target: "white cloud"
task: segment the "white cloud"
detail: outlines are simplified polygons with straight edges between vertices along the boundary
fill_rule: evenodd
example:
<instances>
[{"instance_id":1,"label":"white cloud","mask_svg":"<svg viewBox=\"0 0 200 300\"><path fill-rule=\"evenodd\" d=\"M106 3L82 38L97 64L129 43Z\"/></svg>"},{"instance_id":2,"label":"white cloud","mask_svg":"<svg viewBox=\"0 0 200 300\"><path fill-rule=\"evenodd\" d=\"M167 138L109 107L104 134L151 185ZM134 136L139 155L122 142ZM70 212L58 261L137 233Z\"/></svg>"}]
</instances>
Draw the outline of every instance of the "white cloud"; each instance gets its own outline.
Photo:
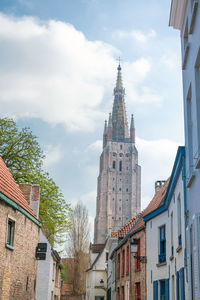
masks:
<instances>
[{"instance_id":1,"label":"white cloud","mask_svg":"<svg viewBox=\"0 0 200 300\"><path fill-rule=\"evenodd\" d=\"M145 208L148 203L151 199L150 195L154 196L154 185L155 181L160 180L166 180L171 174L172 169L176 154L179 144L171 140L166 139L154 140L145 140L140 138L136 138L136 146L138 150L139 156L139 164L141 164L142 170L141 174L142 178L142 208Z\"/></svg>"},{"instance_id":2,"label":"white cloud","mask_svg":"<svg viewBox=\"0 0 200 300\"><path fill-rule=\"evenodd\" d=\"M116 70L116 63L115 59L119 51L110 45L100 41L89 41L81 32L76 30L72 25L62 22L51 20L47 22L42 22L35 18L30 17L16 18L2 14L0 14L0 50L1 54L0 59L1 68L0 73L0 94L1 116L7 115L15 118L30 117L40 118L46 122L53 124L64 124L68 131L92 131L106 117L101 107L104 96L112 93L111 88L114 85L116 73L112 70ZM153 94L156 94L147 87L141 88L139 87L150 73L151 66L148 60L140 57L137 61L124 63L124 67L123 71L128 99L145 102L160 100Z\"/></svg>"},{"instance_id":3,"label":"white cloud","mask_svg":"<svg viewBox=\"0 0 200 300\"><path fill-rule=\"evenodd\" d=\"M171 52L173 53L168 53L162 56L160 60L160 63L164 64L168 69L173 70L177 70L180 66L180 61L179 56L175 53Z\"/></svg>"},{"instance_id":4,"label":"white cloud","mask_svg":"<svg viewBox=\"0 0 200 300\"><path fill-rule=\"evenodd\" d=\"M58 162L62 159L63 154L62 153L61 146L59 145L54 146L50 145L47 145L45 148L44 155L45 153L45 157L44 164L47 168L48 167Z\"/></svg>"},{"instance_id":5,"label":"white cloud","mask_svg":"<svg viewBox=\"0 0 200 300\"><path fill-rule=\"evenodd\" d=\"M87 147L86 151L91 151L98 152L100 154L102 150L102 142L103 144L102 140L97 140L91 144Z\"/></svg>"},{"instance_id":6,"label":"white cloud","mask_svg":"<svg viewBox=\"0 0 200 300\"><path fill-rule=\"evenodd\" d=\"M145 44L143 43L145 43L156 36L156 34L155 30L151 29L149 32L145 33L139 30L125 31L120 30L116 31L113 33L113 37L121 39L132 39L139 43Z\"/></svg>"},{"instance_id":7,"label":"white cloud","mask_svg":"<svg viewBox=\"0 0 200 300\"><path fill-rule=\"evenodd\" d=\"M114 80L113 75L113 69L117 66L114 57L118 51L112 46L99 41L92 42L87 40L84 35L69 24L52 20L46 23L42 23L32 17L15 18L0 14L0 35L1 53L0 90L1 114L11 114L17 118L24 117L38 117L49 123L63 123L70 130L90 130L94 128L97 121L103 119L103 113L99 108L105 92Z\"/></svg>"}]
</instances>

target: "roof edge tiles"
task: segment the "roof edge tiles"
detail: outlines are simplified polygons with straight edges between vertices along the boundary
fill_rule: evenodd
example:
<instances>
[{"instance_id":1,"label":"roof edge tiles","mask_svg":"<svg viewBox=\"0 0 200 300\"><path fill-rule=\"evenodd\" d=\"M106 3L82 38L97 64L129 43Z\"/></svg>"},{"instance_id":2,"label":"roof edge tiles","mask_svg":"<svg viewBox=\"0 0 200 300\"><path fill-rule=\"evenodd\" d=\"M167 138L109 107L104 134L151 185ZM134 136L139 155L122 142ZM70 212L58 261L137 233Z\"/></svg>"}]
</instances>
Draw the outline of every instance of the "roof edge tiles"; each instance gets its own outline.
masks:
<instances>
[{"instance_id":1,"label":"roof edge tiles","mask_svg":"<svg viewBox=\"0 0 200 300\"><path fill-rule=\"evenodd\" d=\"M169 204L171 198L179 175L182 168L184 158L185 154L185 147L183 146L179 146L177 152L173 167L170 178L169 178L164 186L159 190L157 194L161 191L160 190L164 189L163 194L164 192L164 196L161 195L162 198L160 203L154 210L150 210L147 214L144 214L144 221L146 222L163 212L168 208ZM154 199L153 197L152 201Z\"/></svg>"},{"instance_id":2,"label":"roof edge tiles","mask_svg":"<svg viewBox=\"0 0 200 300\"><path fill-rule=\"evenodd\" d=\"M41 227L41 225L40 221L33 216L26 210L12 199L5 195L1 192L0 193L0 200L4 201L7 204L13 208L17 210L27 217L37 225L40 227Z\"/></svg>"}]
</instances>

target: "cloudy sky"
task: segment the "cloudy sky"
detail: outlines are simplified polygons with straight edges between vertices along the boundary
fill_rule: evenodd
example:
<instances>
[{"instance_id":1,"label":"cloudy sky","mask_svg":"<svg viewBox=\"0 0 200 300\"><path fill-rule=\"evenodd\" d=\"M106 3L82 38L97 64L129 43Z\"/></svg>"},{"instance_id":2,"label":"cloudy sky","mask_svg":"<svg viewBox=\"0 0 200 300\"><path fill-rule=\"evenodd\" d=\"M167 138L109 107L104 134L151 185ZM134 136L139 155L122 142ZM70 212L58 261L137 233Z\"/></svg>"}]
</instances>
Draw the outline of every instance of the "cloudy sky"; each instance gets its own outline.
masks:
<instances>
[{"instance_id":1,"label":"cloudy sky","mask_svg":"<svg viewBox=\"0 0 200 300\"><path fill-rule=\"evenodd\" d=\"M114 0L0 0L0 117L14 117L20 127L29 126L37 137L46 154L45 167L62 190L67 201L74 205L80 199L88 207L91 224L95 215L96 191L96 180L98 175L99 157L102 150L102 135L104 122L112 108L114 87L116 79L117 57L122 57L123 84L126 90L126 106L129 123L132 112L135 118L137 147L139 152L139 162L142 168L142 209L146 206L154 194L154 181L166 179L170 174L178 145L182 145L184 141L180 49L179 33L168 26L170 7L170 0L165 1L155 0L147 1ZM94 234L91 225L91 236Z\"/></svg>"}]
</instances>

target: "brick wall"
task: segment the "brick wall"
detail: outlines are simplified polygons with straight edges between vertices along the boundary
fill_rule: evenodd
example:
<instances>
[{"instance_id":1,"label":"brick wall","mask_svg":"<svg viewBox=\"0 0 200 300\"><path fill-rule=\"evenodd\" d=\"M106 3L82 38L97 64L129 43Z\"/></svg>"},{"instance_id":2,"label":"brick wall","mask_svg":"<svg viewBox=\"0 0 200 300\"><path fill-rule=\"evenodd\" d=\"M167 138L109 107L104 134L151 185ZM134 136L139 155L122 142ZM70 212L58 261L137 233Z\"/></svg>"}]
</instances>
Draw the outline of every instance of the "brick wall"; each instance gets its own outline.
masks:
<instances>
[{"instance_id":1,"label":"brick wall","mask_svg":"<svg viewBox=\"0 0 200 300\"><path fill-rule=\"evenodd\" d=\"M39 227L17 210L15 210L0 200L0 263L0 300L35 300L35 286L37 267L37 262L35 258L35 252L39 237ZM9 249L5 246L6 242L8 217L15 221L14 248L13 250Z\"/></svg>"},{"instance_id":2,"label":"brick wall","mask_svg":"<svg viewBox=\"0 0 200 300\"><path fill-rule=\"evenodd\" d=\"M120 291L120 299L117 295L117 300L126 300L126 299L135 300L145 300L146 298L146 264L144 263L140 263L140 267L137 269L136 267L137 261L134 257L135 253L129 254L129 260L131 260L131 268L129 268L129 273L127 273L127 248L129 245L130 247L128 239L125 244L117 250L117 254L116 259L118 258L118 254L120 253L120 278L117 278L116 285L116 290L118 295L118 288ZM143 229L138 232L133 234L131 237L131 241L134 239L140 240L140 256L145 256L146 254L145 228ZM136 298L136 284L137 284L140 283L141 298ZM122 271L122 265L123 249L125 252L125 273L123 276ZM122 294L123 286L125 292L124 299ZM131 283L130 280L130 270L131 272Z\"/></svg>"}]
</instances>

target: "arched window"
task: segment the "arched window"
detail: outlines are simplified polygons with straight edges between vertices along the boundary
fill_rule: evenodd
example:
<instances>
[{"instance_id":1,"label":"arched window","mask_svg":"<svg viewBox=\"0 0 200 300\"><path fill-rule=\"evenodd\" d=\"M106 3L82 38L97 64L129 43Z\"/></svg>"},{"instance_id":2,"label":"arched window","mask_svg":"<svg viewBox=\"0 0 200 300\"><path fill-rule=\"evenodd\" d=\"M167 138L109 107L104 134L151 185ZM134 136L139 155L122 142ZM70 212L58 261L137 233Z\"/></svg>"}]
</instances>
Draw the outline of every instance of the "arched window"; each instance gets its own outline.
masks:
<instances>
[{"instance_id":1,"label":"arched window","mask_svg":"<svg viewBox=\"0 0 200 300\"><path fill-rule=\"evenodd\" d=\"M113 169L115 169L116 162L114 160L113 163Z\"/></svg>"},{"instance_id":2,"label":"arched window","mask_svg":"<svg viewBox=\"0 0 200 300\"><path fill-rule=\"evenodd\" d=\"M122 169L122 161L120 161L119 164L119 170L121 173Z\"/></svg>"}]
</instances>

